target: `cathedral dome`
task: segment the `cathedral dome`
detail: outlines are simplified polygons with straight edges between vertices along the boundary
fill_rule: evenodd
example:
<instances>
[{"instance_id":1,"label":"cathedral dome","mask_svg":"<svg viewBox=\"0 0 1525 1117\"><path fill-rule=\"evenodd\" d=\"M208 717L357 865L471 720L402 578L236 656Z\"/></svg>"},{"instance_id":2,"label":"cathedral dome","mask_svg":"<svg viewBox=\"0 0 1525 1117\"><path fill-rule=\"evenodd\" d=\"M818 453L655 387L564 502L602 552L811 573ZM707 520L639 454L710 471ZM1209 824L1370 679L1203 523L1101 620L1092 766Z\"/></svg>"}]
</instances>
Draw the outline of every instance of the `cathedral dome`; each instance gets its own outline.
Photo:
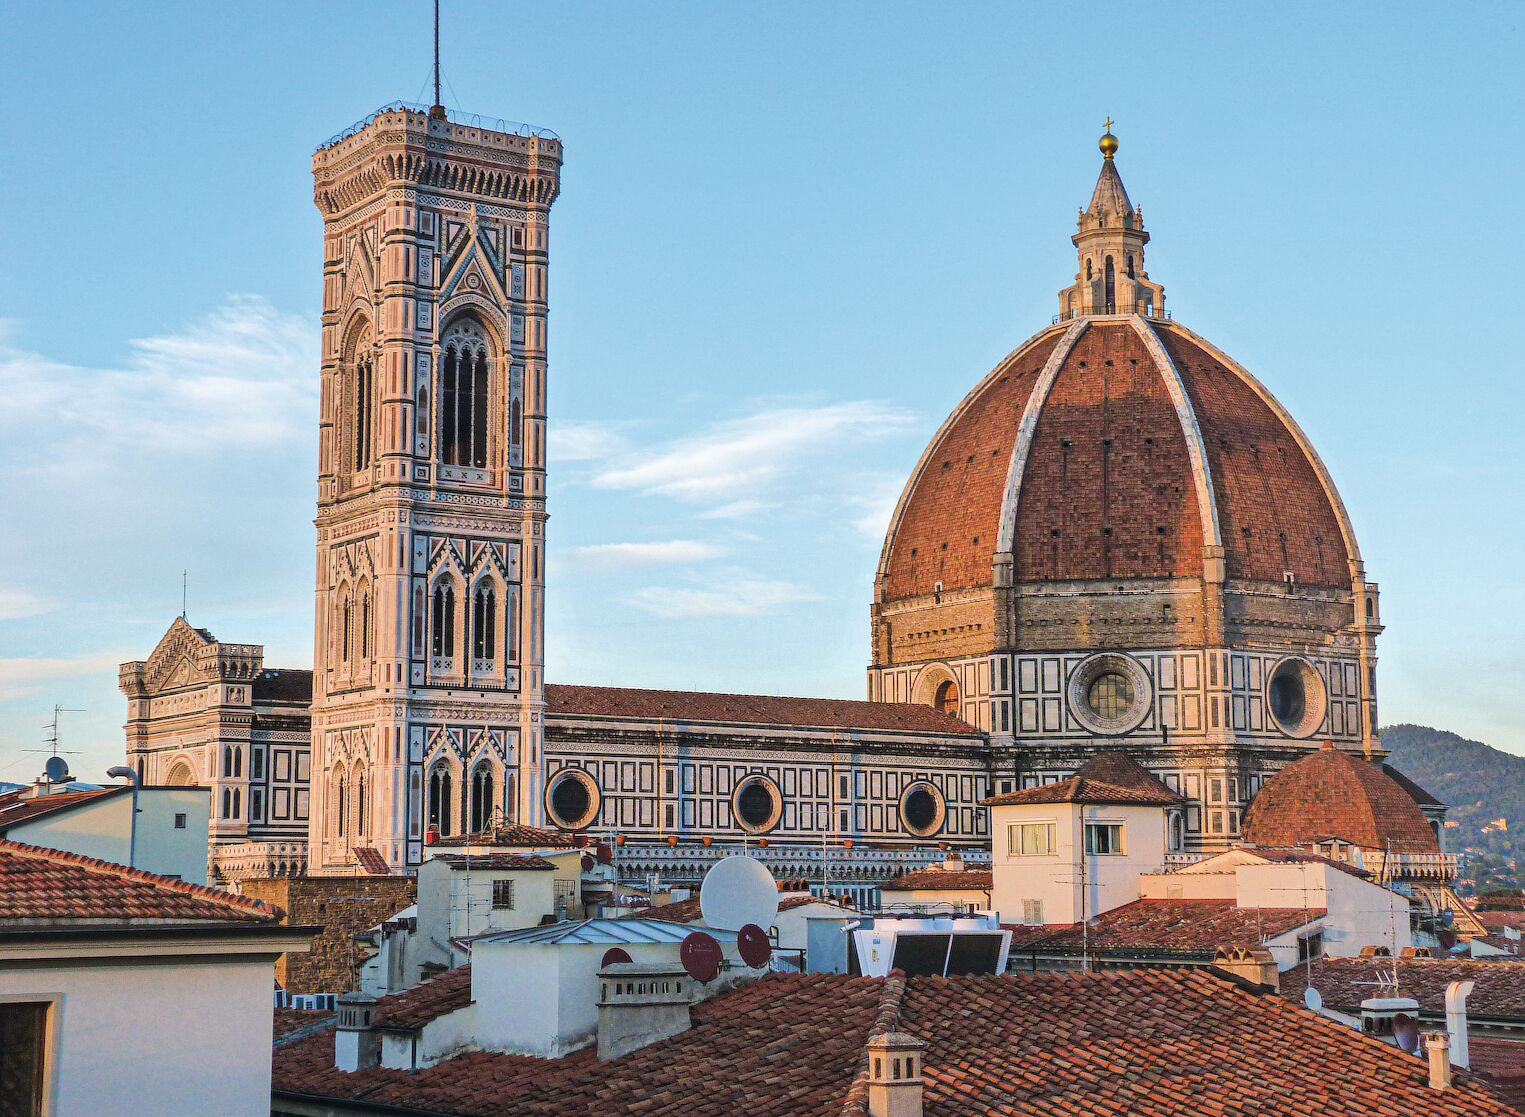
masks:
<instances>
[{"instance_id":1,"label":"cathedral dome","mask_svg":"<svg viewBox=\"0 0 1525 1117\"><path fill-rule=\"evenodd\" d=\"M1310 443L1271 392L1215 347L1176 322L1138 315L1086 315L1050 327L1015 350L961 402L936 435L910 478L887 534L881 564L882 601L993 585L996 561L1008 554L1013 582L1201 578L1206 565L1221 557L1224 579L1350 588L1357 545L1337 492Z\"/></svg>"},{"instance_id":2,"label":"cathedral dome","mask_svg":"<svg viewBox=\"0 0 1525 1117\"><path fill-rule=\"evenodd\" d=\"M1266 782L1252 801L1246 815L1243 833L1246 844L1275 847L1300 846L1332 838L1345 840L1363 848L1409 853L1441 853L1438 840L1412 795L1379 765L1347 752L1327 747L1294 762Z\"/></svg>"}]
</instances>

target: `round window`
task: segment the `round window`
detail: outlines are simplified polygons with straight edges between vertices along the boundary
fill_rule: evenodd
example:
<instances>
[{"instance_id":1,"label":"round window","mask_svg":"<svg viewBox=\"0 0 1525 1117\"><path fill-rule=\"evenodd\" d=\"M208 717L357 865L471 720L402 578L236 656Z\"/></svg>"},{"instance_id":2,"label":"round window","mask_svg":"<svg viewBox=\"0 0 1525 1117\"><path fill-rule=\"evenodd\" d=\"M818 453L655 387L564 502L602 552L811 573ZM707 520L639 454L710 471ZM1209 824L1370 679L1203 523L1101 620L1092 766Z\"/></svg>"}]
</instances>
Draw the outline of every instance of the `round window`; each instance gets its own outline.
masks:
<instances>
[{"instance_id":1,"label":"round window","mask_svg":"<svg viewBox=\"0 0 1525 1117\"><path fill-rule=\"evenodd\" d=\"M1102 652L1091 656L1080 663L1071 674L1067 686L1069 708L1074 720L1091 733L1108 736L1120 736L1135 730L1149 714L1152 691L1149 675L1142 663L1128 655L1114 652Z\"/></svg>"},{"instance_id":2,"label":"round window","mask_svg":"<svg viewBox=\"0 0 1525 1117\"><path fill-rule=\"evenodd\" d=\"M1304 738L1316 732L1324 719L1325 693L1322 679L1311 663L1299 657L1289 657L1279 662L1271 672L1266 685L1266 701L1272 720L1287 735L1296 738Z\"/></svg>"},{"instance_id":3,"label":"round window","mask_svg":"<svg viewBox=\"0 0 1525 1117\"><path fill-rule=\"evenodd\" d=\"M946 803L941 793L932 783L918 782L910 785L901 797L900 806L901 819L906 830L918 837L930 836L940 830L946 817Z\"/></svg>"},{"instance_id":4,"label":"round window","mask_svg":"<svg viewBox=\"0 0 1525 1117\"><path fill-rule=\"evenodd\" d=\"M566 770L553 778L547 790L546 800L548 813L553 823L563 829L575 830L582 829L592 823L598 812L600 795L596 784L586 773L575 770Z\"/></svg>"},{"instance_id":5,"label":"round window","mask_svg":"<svg viewBox=\"0 0 1525 1117\"><path fill-rule=\"evenodd\" d=\"M739 824L745 829L752 832L762 832L772 829L778 822L782 807L781 797L774 782L763 776L751 776L743 780L738 786L733 798L733 812Z\"/></svg>"},{"instance_id":6,"label":"round window","mask_svg":"<svg viewBox=\"0 0 1525 1117\"><path fill-rule=\"evenodd\" d=\"M1134 701L1134 689L1128 679L1120 673L1109 671L1099 675L1089 684L1086 694L1087 703L1092 711L1100 717L1110 720L1119 720L1125 717Z\"/></svg>"}]
</instances>

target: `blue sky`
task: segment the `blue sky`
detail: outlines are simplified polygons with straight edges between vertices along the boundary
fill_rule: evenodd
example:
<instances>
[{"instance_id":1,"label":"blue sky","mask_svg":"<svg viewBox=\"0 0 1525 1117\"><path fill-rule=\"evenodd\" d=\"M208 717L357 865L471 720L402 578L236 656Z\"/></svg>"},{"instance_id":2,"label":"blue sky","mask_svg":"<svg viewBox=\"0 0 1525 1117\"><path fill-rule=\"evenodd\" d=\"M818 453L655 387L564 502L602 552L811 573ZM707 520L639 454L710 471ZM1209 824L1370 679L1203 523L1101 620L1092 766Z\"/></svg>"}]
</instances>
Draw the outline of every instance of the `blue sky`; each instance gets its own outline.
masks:
<instances>
[{"instance_id":1,"label":"blue sky","mask_svg":"<svg viewBox=\"0 0 1525 1117\"><path fill-rule=\"evenodd\" d=\"M1153 235L1149 265L1178 317L1240 359L1282 398L1320 448L1349 506L1389 627L1380 644L1383 719L1424 721L1525 753L1522 443L1520 105L1525 102L1520 5L1252 5L518 4L444 0L445 101L453 108L553 127L567 142L564 190L552 218L550 675L555 680L855 696L862 693L872 572L888 510L929 435L970 385L1048 319L1075 266L1068 236L1096 175L1099 121L1115 116L1122 174ZM264 643L270 665L310 664L319 235L308 158L324 139L390 99L421 100L429 75L427 0L351 3L12 5L0 45L12 125L0 154L0 452L6 529L0 541L0 779L29 778L53 702L86 710L64 720L76 771L96 772L121 754L116 663L146 655L180 606L180 570L190 570L190 618L228 640Z\"/></svg>"}]
</instances>

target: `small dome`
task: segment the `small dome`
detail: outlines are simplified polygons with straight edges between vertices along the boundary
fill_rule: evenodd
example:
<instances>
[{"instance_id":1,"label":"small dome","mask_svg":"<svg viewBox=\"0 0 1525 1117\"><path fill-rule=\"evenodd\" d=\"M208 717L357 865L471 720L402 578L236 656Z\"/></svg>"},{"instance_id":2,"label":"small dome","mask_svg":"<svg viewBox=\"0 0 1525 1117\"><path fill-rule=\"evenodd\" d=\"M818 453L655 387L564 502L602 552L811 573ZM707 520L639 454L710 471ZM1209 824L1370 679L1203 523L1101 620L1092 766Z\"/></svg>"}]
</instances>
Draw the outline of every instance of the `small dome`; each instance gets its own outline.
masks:
<instances>
[{"instance_id":1,"label":"small dome","mask_svg":"<svg viewBox=\"0 0 1525 1117\"><path fill-rule=\"evenodd\" d=\"M1324 839L1339 838L1364 848L1409 853L1441 853L1438 840L1412 796L1378 765L1350 753L1326 747L1291 764L1265 783L1246 811L1243 834L1246 844L1276 847L1301 846Z\"/></svg>"}]
</instances>

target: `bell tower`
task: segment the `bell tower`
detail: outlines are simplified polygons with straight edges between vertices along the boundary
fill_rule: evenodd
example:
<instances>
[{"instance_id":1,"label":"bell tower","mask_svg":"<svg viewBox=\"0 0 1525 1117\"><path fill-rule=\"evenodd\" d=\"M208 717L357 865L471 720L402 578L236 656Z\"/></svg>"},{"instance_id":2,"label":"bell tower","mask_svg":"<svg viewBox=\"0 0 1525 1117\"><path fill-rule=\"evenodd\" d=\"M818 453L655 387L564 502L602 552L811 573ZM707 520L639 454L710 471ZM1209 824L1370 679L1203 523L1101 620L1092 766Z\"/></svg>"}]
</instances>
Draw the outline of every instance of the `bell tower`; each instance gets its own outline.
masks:
<instances>
[{"instance_id":1,"label":"bell tower","mask_svg":"<svg viewBox=\"0 0 1525 1117\"><path fill-rule=\"evenodd\" d=\"M314 199L324 221L323 291L309 872L354 872L359 850L374 849L394 874L419 864L427 830L459 834L500 819L540 821L542 768L548 213L559 191L562 145L552 132L498 122L454 119L438 104L429 109L388 105L323 145L313 156Z\"/></svg>"}]
</instances>

